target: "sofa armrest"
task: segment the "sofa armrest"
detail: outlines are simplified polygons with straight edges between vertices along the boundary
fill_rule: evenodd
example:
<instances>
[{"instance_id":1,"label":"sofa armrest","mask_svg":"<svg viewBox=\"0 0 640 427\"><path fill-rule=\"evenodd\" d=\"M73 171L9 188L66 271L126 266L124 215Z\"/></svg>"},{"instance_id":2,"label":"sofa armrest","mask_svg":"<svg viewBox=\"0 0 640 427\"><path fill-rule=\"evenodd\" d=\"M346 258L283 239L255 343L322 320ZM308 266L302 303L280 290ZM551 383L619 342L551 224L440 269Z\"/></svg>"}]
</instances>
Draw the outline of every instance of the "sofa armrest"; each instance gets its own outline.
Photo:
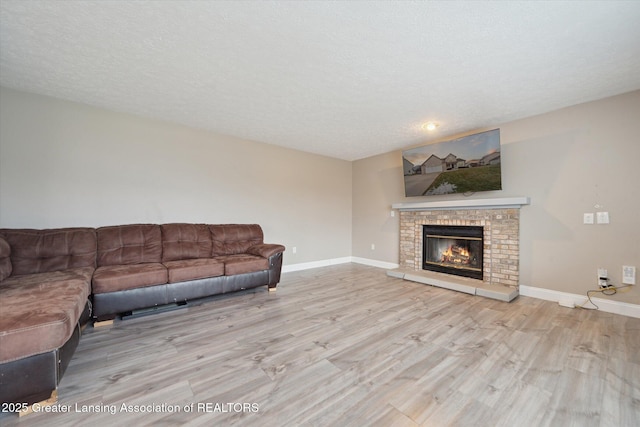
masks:
<instances>
[{"instance_id":1,"label":"sofa armrest","mask_svg":"<svg viewBox=\"0 0 640 427\"><path fill-rule=\"evenodd\" d=\"M280 253L285 251L285 246L278 244L259 244L249 247L246 252L249 254L260 256L265 258L269 258L276 253Z\"/></svg>"}]
</instances>

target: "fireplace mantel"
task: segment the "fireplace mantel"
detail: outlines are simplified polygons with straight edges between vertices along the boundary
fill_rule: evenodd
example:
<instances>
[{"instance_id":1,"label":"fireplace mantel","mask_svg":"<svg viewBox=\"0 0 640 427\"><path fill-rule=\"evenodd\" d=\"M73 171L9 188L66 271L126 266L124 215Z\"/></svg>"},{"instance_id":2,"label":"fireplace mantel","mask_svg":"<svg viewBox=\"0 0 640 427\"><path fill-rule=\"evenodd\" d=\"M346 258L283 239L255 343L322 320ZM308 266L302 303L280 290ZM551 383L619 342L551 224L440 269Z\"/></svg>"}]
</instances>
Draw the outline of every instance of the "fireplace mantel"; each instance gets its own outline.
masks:
<instances>
[{"instance_id":1,"label":"fireplace mantel","mask_svg":"<svg viewBox=\"0 0 640 427\"><path fill-rule=\"evenodd\" d=\"M530 205L530 197L509 197L507 198L473 199L463 200L454 200L427 202L416 202L396 203L392 204L392 208L402 211L421 211L430 210L453 209L471 209L520 208L524 205Z\"/></svg>"}]
</instances>

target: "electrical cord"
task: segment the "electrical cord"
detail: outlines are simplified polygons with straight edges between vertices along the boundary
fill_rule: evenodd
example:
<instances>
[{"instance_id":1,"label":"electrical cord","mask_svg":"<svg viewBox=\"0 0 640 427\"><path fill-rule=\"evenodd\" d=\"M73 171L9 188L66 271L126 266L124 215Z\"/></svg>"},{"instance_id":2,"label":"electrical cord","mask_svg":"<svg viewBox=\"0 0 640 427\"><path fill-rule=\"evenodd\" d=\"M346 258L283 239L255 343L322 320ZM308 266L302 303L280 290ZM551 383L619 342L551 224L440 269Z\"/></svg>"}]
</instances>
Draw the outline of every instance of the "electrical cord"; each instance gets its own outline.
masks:
<instances>
[{"instance_id":1,"label":"electrical cord","mask_svg":"<svg viewBox=\"0 0 640 427\"><path fill-rule=\"evenodd\" d=\"M599 308L591 299L591 293L601 293L604 295L610 296L616 294L618 290L630 287L633 285L628 285L617 287L610 284L607 288L597 289L587 291L586 296L587 294L587 300L581 305L577 307L588 310L599 310ZM584 306L589 303L596 308L588 308Z\"/></svg>"}]
</instances>

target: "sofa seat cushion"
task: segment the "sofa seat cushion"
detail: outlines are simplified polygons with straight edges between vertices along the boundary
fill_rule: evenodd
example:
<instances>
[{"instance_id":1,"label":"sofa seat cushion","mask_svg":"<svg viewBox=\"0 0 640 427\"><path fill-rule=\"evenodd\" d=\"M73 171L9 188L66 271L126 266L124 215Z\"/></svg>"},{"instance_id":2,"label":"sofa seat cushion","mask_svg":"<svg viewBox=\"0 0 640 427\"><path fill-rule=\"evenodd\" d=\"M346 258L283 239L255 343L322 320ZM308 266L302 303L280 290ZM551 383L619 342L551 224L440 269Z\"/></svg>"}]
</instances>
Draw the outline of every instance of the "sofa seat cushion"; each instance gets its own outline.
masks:
<instances>
[{"instance_id":1,"label":"sofa seat cushion","mask_svg":"<svg viewBox=\"0 0 640 427\"><path fill-rule=\"evenodd\" d=\"M256 272L269 269L269 264L268 259L250 254L239 254L235 255L231 255L218 257L214 259L224 262L225 268L225 275L228 276L246 273Z\"/></svg>"},{"instance_id":2,"label":"sofa seat cushion","mask_svg":"<svg viewBox=\"0 0 640 427\"><path fill-rule=\"evenodd\" d=\"M91 267L82 267L64 270L42 273L19 275L13 275L1 283L0 287L6 286L21 286L64 282L66 280L78 280L83 281L86 285L90 294L91 292L91 281L95 268Z\"/></svg>"},{"instance_id":3,"label":"sofa seat cushion","mask_svg":"<svg viewBox=\"0 0 640 427\"><path fill-rule=\"evenodd\" d=\"M90 284L92 268L82 268L70 270L10 277L0 285L0 299L2 306L0 310L0 363L7 362L54 350L63 346L71 337L85 307L90 293Z\"/></svg>"},{"instance_id":4,"label":"sofa seat cushion","mask_svg":"<svg viewBox=\"0 0 640 427\"><path fill-rule=\"evenodd\" d=\"M168 271L168 279L169 283L173 283L225 275L225 264L219 260L208 258L204 259L194 259L170 261L164 262L165 265Z\"/></svg>"},{"instance_id":5,"label":"sofa seat cushion","mask_svg":"<svg viewBox=\"0 0 640 427\"><path fill-rule=\"evenodd\" d=\"M150 286L166 284L168 280L167 268L160 263L144 263L146 264L124 265L113 265L98 267L93 276L93 290L94 294L106 293Z\"/></svg>"}]
</instances>

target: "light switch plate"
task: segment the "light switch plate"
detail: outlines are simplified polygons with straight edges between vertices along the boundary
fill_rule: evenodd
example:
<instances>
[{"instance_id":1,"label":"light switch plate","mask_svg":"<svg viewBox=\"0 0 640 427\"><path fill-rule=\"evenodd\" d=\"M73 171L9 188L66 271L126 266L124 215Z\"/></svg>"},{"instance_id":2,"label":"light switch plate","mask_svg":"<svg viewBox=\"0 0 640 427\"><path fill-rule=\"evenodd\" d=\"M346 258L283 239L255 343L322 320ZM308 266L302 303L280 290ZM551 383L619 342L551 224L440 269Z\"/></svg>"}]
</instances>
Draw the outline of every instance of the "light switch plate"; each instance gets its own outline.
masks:
<instances>
[{"instance_id":1,"label":"light switch plate","mask_svg":"<svg viewBox=\"0 0 640 427\"><path fill-rule=\"evenodd\" d=\"M583 222L585 224L594 224L594 214L592 213L584 213Z\"/></svg>"},{"instance_id":2,"label":"light switch plate","mask_svg":"<svg viewBox=\"0 0 640 427\"><path fill-rule=\"evenodd\" d=\"M635 285L636 281L636 270L635 266L623 266L623 274L622 283L624 284Z\"/></svg>"},{"instance_id":3,"label":"light switch plate","mask_svg":"<svg viewBox=\"0 0 640 427\"><path fill-rule=\"evenodd\" d=\"M609 222L609 213L607 212L597 212L596 215L597 223L600 224L608 224Z\"/></svg>"}]
</instances>

